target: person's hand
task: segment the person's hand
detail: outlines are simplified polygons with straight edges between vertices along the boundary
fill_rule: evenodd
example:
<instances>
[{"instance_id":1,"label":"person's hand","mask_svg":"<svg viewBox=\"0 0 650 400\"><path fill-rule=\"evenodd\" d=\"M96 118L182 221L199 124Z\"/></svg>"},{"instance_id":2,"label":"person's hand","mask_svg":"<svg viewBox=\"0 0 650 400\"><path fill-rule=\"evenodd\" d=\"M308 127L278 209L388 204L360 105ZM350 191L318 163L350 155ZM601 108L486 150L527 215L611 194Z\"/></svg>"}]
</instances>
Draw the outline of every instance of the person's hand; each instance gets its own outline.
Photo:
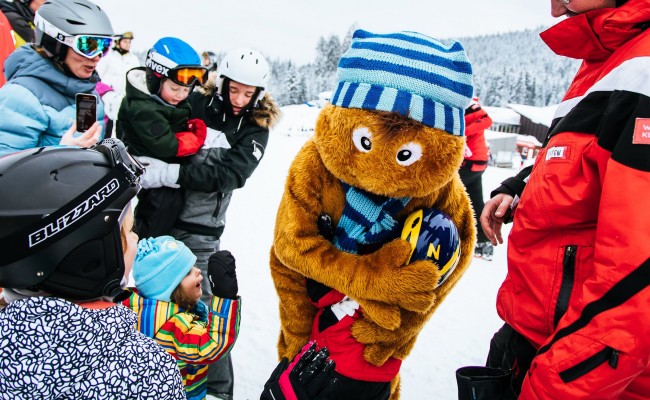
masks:
<instances>
[{"instance_id":1,"label":"person's hand","mask_svg":"<svg viewBox=\"0 0 650 400\"><path fill-rule=\"evenodd\" d=\"M309 342L289 365L288 358L283 358L271 375L264 387L260 400L326 400L337 383L337 379L333 375L335 362L329 358L329 352L326 347L319 350L315 342Z\"/></svg>"},{"instance_id":2,"label":"person's hand","mask_svg":"<svg viewBox=\"0 0 650 400\"><path fill-rule=\"evenodd\" d=\"M99 122L95 122L87 131L82 133L81 135L75 136L77 132L76 127L76 121L61 138L60 145L71 146L76 146L86 148L90 147L98 142L101 136L102 127Z\"/></svg>"},{"instance_id":3,"label":"person's hand","mask_svg":"<svg viewBox=\"0 0 650 400\"><path fill-rule=\"evenodd\" d=\"M181 186L177 183L179 176L180 168L180 164L168 164L155 158L145 157L135 157L145 168L145 173L140 178L140 184L142 188L147 189L158 188L163 187L178 188Z\"/></svg>"},{"instance_id":4,"label":"person's hand","mask_svg":"<svg viewBox=\"0 0 650 400\"><path fill-rule=\"evenodd\" d=\"M512 211L511 208L514 198L506 193L500 193L486 202L480 217L480 222L484 233L495 247L498 243L503 243L503 239L501 231L502 226L508 215Z\"/></svg>"},{"instance_id":5,"label":"person's hand","mask_svg":"<svg viewBox=\"0 0 650 400\"><path fill-rule=\"evenodd\" d=\"M188 129L192 132L199 138L200 138L202 143L205 141L207 134L207 127L204 121L198 118L193 119L188 119Z\"/></svg>"},{"instance_id":6,"label":"person's hand","mask_svg":"<svg viewBox=\"0 0 650 400\"><path fill-rule=\"evenodd\" d=\"M208 262L208 276L210 283L212 294L217 297L233 299L237 299L238 287L236 272L236 266L235 259L229 251L225 250L220 250L211 255Z\"/></svg>"},{"instance_id":7,"label":"person's hand","mask_svg":"<svg viewBox=\"0 0 650 400\"><path fill-rule=\"evenodd\" d=\"M200 119L190 119L188 122L188 130L186 131L174 133L178 143L178 147L176 156L183 157L196 154L204 144L207 136L207 128L204 122Z\"/></svg>"}]
</instances>

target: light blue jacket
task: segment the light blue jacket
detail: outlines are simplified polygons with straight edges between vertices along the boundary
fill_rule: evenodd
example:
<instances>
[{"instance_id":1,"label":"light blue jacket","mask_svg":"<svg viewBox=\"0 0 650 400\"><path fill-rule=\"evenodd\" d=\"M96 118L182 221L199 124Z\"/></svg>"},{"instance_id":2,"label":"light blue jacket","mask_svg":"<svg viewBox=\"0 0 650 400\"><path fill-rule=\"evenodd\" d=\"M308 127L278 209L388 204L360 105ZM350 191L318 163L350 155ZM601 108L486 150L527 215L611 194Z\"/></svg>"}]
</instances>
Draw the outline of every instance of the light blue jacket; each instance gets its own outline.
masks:
<instances>
[{"instance_id":1,"label":"light blue jacket","mask_svg":"<svg viewBox=\"0 0 650 400\"><path fill-rule=\"evenodd\" d=\"M92 93L98 97L97 118L103 126L103 104L95 88L98 75L83 80L66 75L55 66L52 61L41 56L28 43L15 51L5 60L4 69L7 82L0 90L0 157L13 152L34 147L58 145L63 135L71 126L75 119L75 93Z\"/></svg>"}]
</instances>

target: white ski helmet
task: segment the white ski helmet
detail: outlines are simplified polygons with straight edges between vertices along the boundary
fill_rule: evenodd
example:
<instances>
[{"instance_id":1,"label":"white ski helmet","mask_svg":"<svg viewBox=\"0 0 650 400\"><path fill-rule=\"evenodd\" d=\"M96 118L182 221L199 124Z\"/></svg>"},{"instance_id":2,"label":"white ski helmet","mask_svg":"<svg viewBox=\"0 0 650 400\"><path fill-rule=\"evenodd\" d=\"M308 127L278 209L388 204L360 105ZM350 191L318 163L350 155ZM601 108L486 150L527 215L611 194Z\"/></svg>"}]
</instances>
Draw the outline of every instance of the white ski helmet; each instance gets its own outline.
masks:
<instances>
[{"instance_id":1,"label":"white ski helmet","mask_svg":"<svg viewBox=\"0 0 650 400\"><path fill-rule=\"evenodd\" d=\"M263 97L269 81L270 69L268 63L263 55L257 51L249 48L239 48L227 54L218 65L216 86L217 94L223 98L224 94L223 88L224 78L228 78L234 81L247 85L255 86L260 88L258 96L252 101L252 105L256 106Z\"/></svg>"}]
</instances>

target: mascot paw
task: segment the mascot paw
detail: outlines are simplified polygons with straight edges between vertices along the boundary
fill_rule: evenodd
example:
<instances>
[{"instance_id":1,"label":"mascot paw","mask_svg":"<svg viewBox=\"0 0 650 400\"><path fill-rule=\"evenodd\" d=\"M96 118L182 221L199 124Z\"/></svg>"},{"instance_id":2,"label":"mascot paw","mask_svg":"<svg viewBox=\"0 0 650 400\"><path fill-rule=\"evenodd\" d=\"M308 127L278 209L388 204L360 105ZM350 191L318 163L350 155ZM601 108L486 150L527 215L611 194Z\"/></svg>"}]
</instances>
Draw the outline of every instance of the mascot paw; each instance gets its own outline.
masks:
<instances>
[{"instance_id":1,"label":"mascot paw","mask_svg":"<svg viewBox=\"0 0 650 400\"><path fill-rule=\"evenodd\" d=\"M371 344L366 346L364 350L364 356L365 360L374 365L379 366L383 365L394 353L394 348L391 346L385 346L381 344Z\"/></svg>"},{"instance_id":2,"label":"mascot paw","mask_svg":"<svg viewBox=\"0 0 650 400\"><path fill-rule=\"evenodd\" d=\"M400 239L396 239L384 245L376 251L369 255L372 267L379 268L394 268L406 265L410 257L412 250L411 245L406 240Z\"/></svg>"},{"instance_id":3,"label":"mascot paw","mask_svg":"<svg viewBox=\"0 0 650 400\"><path fill-rule=\"evenodd\" d=\"M397 305L407 310L415 312L424 313L431 309L435 302L436 296L434 292L438 284L440 277L440 272L436 264L430 261L417 261L398 270L393 279L391 279L395 293L402 293L399 297L395 299Z\"/></svg>"},{"instance_id":4,"label":"mascot paw","mask_svg":"<svg viewBox=\"0 0 650 400\"><path fill-rule=\"evenodd\" d=\"M401 315L400 310L397 306L370 300L359 300L358 302L363 310L364 318L373 322L382 328L392 331L398 328L401 322Z\"/></svg>"},{"instance_id":5,"label":"mascot paw","mask_svg":"<svg viewBox=\"0 0 650 400\"><path fill-rule=\"evenodd\" d=\"M415 340L413 340L406 343L400 347L394 352L393 356L399 359L405 359L411 352L415 344Z\"/></svg>"},{"instance_id":6,"label":"mascot paw","mask_svg":"<svg viewBox=\"0 0 650 400\"><path fill-rule=\"evenodd\" d=\"M414 312L426 312L432 307L435 299L434 290L437 286L440 276L437 266L431 261L418 261L409 265L405 265L410 255L411 248L408 242L397 238L370 255L370 267L363 271L357 271L349 291L345 291L352 297L373 300L397 306Z\"/></svg>"},{"instance_id":7,"label":"mascot paw","mask_svg":"<svg viewBox=\"0 0 650 400\"><path fill-rule=\"evenodd\" d=\"M411 341L419 332L428 319L426 314L415 313L403 310L401 312L401 324L398 330L392 330L382 327L365 317L354 322L351 328L351 332L354 338L359 342L365 344L381 344L385 346L390 346L395 349L400 349Z\"/></svg>"},{"instance_id":8,"label":"mascot paw","mask_svg":"<svg viewBox=\"0 0 650 400\"><path fill-rule=\"evenodd\" d=\"M408 327L401 326L400 329L395 330L387 329L366 318L364 318L354 322L351 328L352 336L359 342L367 345L372 344L381 344L384 346L390 346L394 349L403 346L405 342L409 341L412 336Z\"/></svg>"}]
</instances>

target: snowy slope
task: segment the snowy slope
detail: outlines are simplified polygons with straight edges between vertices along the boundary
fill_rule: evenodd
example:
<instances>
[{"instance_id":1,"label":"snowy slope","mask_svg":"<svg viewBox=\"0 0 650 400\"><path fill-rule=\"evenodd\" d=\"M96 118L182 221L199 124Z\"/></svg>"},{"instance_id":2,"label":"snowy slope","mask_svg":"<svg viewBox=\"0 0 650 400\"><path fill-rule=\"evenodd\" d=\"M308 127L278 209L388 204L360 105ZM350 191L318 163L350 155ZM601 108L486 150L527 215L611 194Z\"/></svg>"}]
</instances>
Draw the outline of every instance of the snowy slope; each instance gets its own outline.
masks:
<instances>
[{"instance_id":1,"label":"snowy slope","mask_svg":"<svg viewBox=\"0 0 650 400\"><path fill-rule=\"evenodd\" d=\"M241 330L238 342L232 352L235 371L235 400L258 399L264 383L277 363L276 343L279 330L278 301L271 279L268 263L277 208L284 189L285 178L291 161L312 132L317 110L306 106L291 106L283 108L285 115L278 127L272 132L266 154L259 167L245 187L235 192L227 217L227 222L221 248L231 250L237 259L238 280L243 303ZM467 365L482 365L487 354L490 338L502 324L495 311L496 293L505 276L506 246L495 247L495 256L492 262L475 259L467 272L444 302L438 309L420 335L413 351L402 365L402 399L456 399L455 369ZM484 176L485 197L501 181L514 174L514 170L489 167Z\"/></svg>"}]
</instances>

